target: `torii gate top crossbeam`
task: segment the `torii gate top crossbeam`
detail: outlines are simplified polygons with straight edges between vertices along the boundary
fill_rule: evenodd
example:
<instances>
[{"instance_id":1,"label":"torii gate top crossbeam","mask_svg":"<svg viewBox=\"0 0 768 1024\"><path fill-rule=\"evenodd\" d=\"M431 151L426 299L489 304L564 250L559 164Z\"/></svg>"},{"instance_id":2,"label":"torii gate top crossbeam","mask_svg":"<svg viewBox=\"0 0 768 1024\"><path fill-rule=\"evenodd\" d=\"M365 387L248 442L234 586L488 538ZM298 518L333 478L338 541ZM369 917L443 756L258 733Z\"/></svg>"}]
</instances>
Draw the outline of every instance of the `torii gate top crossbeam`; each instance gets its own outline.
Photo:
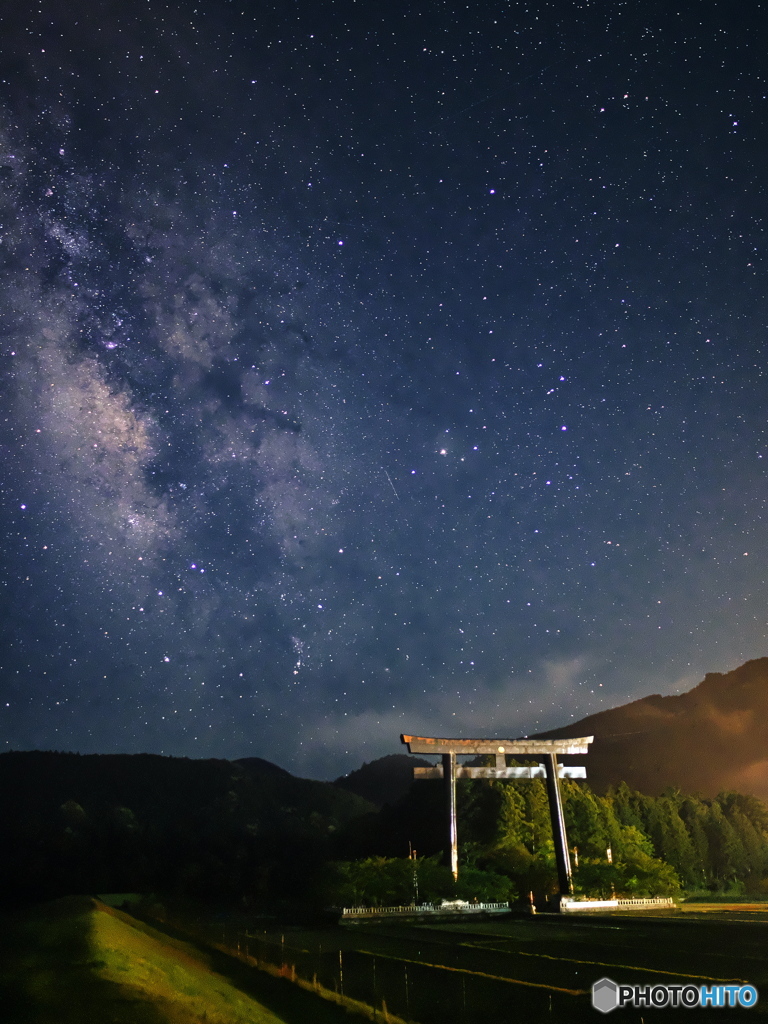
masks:
<instances>
[{"instance_id":1,"label":"torii gate top crossbeam","mask_svg":"<svg viewBox=\"0 0 768 1024\"><path fill-rule=\"evenodd\" d=\"M594 736L587 737L549 740L543 739L484 739L432 738L401 735L401 741L407 745L411 754L451 754L460 755L493 754L525 755L540 754L586 754Z\"/></svg>"}]
</instances>

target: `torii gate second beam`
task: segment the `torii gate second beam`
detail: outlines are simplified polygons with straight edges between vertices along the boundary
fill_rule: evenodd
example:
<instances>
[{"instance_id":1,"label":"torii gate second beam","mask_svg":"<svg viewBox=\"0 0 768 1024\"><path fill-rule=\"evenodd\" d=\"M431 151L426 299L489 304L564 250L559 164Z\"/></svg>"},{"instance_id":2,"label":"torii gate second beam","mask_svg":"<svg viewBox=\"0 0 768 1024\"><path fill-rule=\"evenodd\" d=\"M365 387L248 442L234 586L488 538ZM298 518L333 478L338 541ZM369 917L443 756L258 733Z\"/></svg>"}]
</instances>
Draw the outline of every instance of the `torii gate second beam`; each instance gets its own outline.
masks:
<instances>
[{"instance_id":1,"label":"torii gate second beam","mask_svg":"<svg viewBox=\"0 0 768 1024\"><path fill-rule=\"evenodd\" d=\"M545 776L546 780L560 891L560 896L569 896L573 890L572 876L559 783L559 777L586 778L585 768L558 766L557 754L586 754L593 737L553 740L529 740L434 738L401 735L401 740L412 754L441 754L442 766L414 769L415 778L430 778L443 777L445 781L448 815L450 863L454 879L458 878L458 849L455 782L457 777L480 778L529 778ZM495 754L496 767L469 767L457 766L456 755ZM506 755L516 756L543 755L546 763L536 768L510 768L506 766Z\"/></svg>"}]
</instances>

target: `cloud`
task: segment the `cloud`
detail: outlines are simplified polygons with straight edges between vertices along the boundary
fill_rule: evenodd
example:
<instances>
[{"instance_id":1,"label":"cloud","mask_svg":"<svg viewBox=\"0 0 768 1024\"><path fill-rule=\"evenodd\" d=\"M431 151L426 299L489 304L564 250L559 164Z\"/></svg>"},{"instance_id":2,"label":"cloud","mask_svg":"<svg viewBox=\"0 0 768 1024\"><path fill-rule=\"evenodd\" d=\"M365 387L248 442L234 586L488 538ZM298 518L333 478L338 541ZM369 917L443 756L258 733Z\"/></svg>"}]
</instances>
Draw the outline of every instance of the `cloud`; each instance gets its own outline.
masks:
<instances>
[{"instance_id":1,"label":"cloud","mask_svg":"<svg viewBox=\"0 0 768 1024\"><path fill-rule=\"evenodd\" d=\"M565 726L578 702L578 683L593 663L589 656L581 655L566 659L542 661L536 670L522 677L513 676L497 687L481 684L457 689L444 681L435 681L427 691L421 690L418 695L405 689L400 691L397 707L346 711L340 702L339 710L322 715L304 730L300 761L321 772L325 762L336 764L348 754L350 767L355 767L361 757L369 759L400 751L400 734L459 737L517 738L546 728L536 722L536 716L549 715L548 727Z\"/></svg>"}]
</instances>

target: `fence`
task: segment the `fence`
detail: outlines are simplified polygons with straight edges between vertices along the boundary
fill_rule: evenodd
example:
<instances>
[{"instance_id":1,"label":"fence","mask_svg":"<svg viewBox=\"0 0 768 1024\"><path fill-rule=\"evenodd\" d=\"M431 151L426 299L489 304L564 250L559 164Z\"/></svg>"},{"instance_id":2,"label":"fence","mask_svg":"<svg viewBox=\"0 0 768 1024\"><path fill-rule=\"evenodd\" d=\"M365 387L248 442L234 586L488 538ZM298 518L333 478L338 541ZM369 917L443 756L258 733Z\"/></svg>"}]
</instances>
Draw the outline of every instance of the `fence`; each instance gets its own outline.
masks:
<instances>
[{"instance_id":1,"label":"fence","mask_svg":"<svg viewBox=\"0 0 768 1024\"><path fill-rule=\"evenodd\" d=\"M670 897L660 898L632 899L617 899L617 906L622 907L664 906L675 906L674 900Z\"/></svg>"},{"instance_id":2,"label":"fence","mask_svg":"<svg viewBox=\"0 0 768 1024\"><path fill-rule=\"evenodd\" d=\"M500 913L509 912L509 903L505 902L501 903L463 903L459 905L452 903L373 907L361 906L342 909L342 918L396 915L444 914L489 913Z\"/></svg>"},{"instance_id":3,"label":"fence","mask_svg":"<svg viewBox=\"0 0 768 1024\"><path fill-rule=\"evenodd\" d=\"M504 1024L528 1024L532 1021L571 1022L588 1013L589 997L584 991L500 976L459 966L463 954L457 946L447 958L455 963L431 963L401 955L402 945L393 938L391 954L334 947L332 930L323 935L312 950L292 945L284 934L258 933L208 921L186 922L175 920L166 923L195 940L218 949L258 969L282 978L364 1012L372 1021L429 1024L487 1024L488 1019L498 1019L499 1007L504 1007ZM444 944L440 943L441 958L446 959Z\"/></svg>"},{"instance_id":4,"label":"fence","mask_svg":"<svg viewBox=\"0 0 768 1024\"><path fill-rule=\"evenodd\" d=\"M569 913L576 912L622 909L639 909L657 907L667 907L672 908L676 905L671 897L660 898L650 898L599 900L561 899L560 904L560 911Z\"/></svg>"}]
</instances>

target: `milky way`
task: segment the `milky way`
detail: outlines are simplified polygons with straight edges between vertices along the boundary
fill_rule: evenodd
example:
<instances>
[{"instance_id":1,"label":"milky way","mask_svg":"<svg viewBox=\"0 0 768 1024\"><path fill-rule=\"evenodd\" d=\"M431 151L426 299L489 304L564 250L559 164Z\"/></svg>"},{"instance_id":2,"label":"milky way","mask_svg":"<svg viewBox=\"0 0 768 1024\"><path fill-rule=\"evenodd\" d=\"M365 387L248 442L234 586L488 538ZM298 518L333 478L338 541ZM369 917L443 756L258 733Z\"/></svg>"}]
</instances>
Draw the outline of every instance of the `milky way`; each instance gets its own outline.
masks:
<instances>
[{"instance_id":1,"label":"milky way","mask_svg":"<svg viewBox=\"0 0 768 1024\"><path fill-rule=\"evenodd\" d=\"M399 747L398 732L524 735L651 692L672 693L766 651L766 314L765 243L766 87L757 15L718 6L528 5L490 3L459 10L441 5L310 3L270 10L264 4L147 4L90 4L87 19L58 5L4 16L0 122L3 587L0 742L10 748L160 752L193 757L262 755L300 773L332 776Z\"/></svg>"}]
</instances>

